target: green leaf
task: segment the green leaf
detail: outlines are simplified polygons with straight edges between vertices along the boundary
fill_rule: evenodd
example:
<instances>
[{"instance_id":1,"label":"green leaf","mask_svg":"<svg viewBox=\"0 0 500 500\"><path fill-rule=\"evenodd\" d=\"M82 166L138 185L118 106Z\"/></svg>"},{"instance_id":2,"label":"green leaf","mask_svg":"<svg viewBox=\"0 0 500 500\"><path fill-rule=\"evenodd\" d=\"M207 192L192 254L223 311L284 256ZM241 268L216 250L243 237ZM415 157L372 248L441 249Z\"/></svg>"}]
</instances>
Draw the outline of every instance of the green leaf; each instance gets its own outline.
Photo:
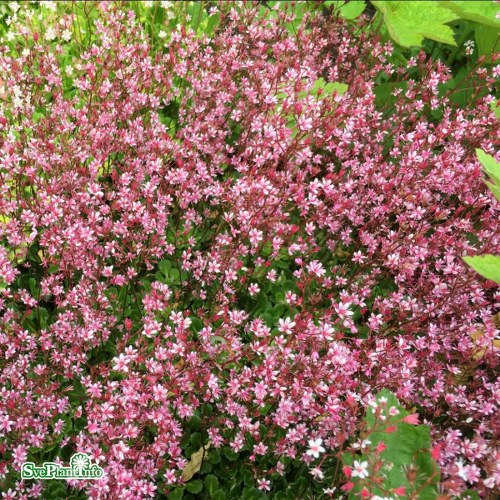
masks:
<instances>
[{"instance_id":1,"label":"green leaf","mask_svg":"<svg viewBox=\"0 0 500 500\"><path fill-rule=\"evenodd\" d=\"M329 0L324 2L324 5L328 7L333 6L334 8L334 12L338 11L341 17L349 20L353 20L357 18L362 14L366 7L364 0L352 0L348 1L336 0Z\"/></svg>"},{"instance_id":2,"label":"green leaf","mask_svg":"<svg viewBox=\"0 0 500 500\"><path fill-rule=\"evenodd\" d=\"M218 26L220 22L220 15L221 14L217 13L208 17L206 21L205 33L210 36L213 35Z\"/></svg>"},{"instance_id":3,"label":"green leaf","mask_svg":"<svg viewBox=\"0 0 500 500\"><path fill-rule=\"evenodd\" d=\"M407 86L407 82L388 82L377 85L374 89L376 107L381 107L392 106L396 101L396 97L393 92L398 89L406 90Z\"/></svg>"},{"instance_id":4,"label":"green leaf","mask_svg":"<svg viewBox=\"0 0 500 500\"><path fill-rule=\"evenodd\" d=\"M496 185L488 181L485 181L485 183L489 189L498 201L500 202L500 185Z\"/></svg>"},{"instance_id":5,"label":"green leaf","mask_svg":"<svg viewBox=\"0 0 500 500\"><path fill-rule=\"evenodd\" d=\"M456 45L453 34L453 29L445 24L460 18L460 16L454 12L441 6L437 2L428 0L420 2L396 1L384 1L378 0L371 3L383 14L384 20L391 38L403 47L421 46L424 38L426 38L451 45Z\"/></svg>"},{"instance_id":6,"label":"green leaf","mask_svg":"<svg viewBox=\"0 0 500 500\"><path fill-rule=\"evenodd\" d=\"M201 492L203 489L203 482L200 480L194 480L187 483L186 484L186 489L188 492L196 494Z\"/></svg>"},{"instance_id":7,"label":"green leaf","mask_svg":"<svg viewBox=\"0 0 500 500\"><path fill-rule=\"evenodd\" d=\"M496 184L500 185L500 163L496 161L494 157L486 153L480 149L476 149L476 153L478 158L482 165L485 171L491 178Z\"/></svg>"},{"instance_id":8,"label":"green leaf","mask_svg":"<svg viewBox=\"0 0 500 500\"><path fill-rule=\"evenodd\" d=\"M451 11L462 19L473 21L494 27L500 27L500 20L496 18L499 8L495 1L483 1L471 0L463 1L447 0L437 2L440 7L447 9Z\"/></svg>"},{"instance_id":9,"label":"green leaf","mask_svg":"<svg viewBox=\"0 0 500 500\"><path fill-rule=\"evenodd\" d=\"M219 483L218 479L215 475L211 474L208 474L205 478L204 483L205 481L205 488L208 493L210 497L214 497L219 485Z\"/></svg>"},{"instance_id":10,"label":"green leaf","mask_svg":"<svg viewBox=\"0 0 500 500\"><path fill-rule=\"evenodd\" d=\"M216 464L220 463L221 459L220 452L218 449L214 449L210 451L208 459L210 462L211 463L215 465Z\"/></svg>"},{"instance_id":11,"label":"green leaf","mask_svg":"<svg viewBox=\"0 0 500 500\"><path fill-rule=\"evenodd\" d=\"M497 99L496 99L492 101L490 105L491 110L495 112L494 113L497 119L500 119L500 106Z\"/></svg>"},{"instance_id":12,"label":"green leaf","mask_svg":"<svg viewBox=\"0 0 500 500\"><path fill-rule=\"evenodd\" d=\"M500 284L500 256L487 254L485 255L471 256L463 257L463 259L467 264L484 277L497 283Z\"/></svg>"},{"instance_id":13,"label":"green leaf","mask_svg":"<svg viewBox=\"0 0 500 500\"><path fill-rule=\"evenodd\" d=\"M176 488L173 490L169 492L168 497L169 500L180 500L183 498L184 492L184 487L179 487L181 488Z\"/></svg>"},{"instance_id":14,"label":"green leaf","mask_svg":"<svg viewBox=\"0 0 500 500\"><path fill-rule=\"evenodd\" d=\"M326 83L323 78L319 78L319 79L315 81L311 90L311 95L318 97L319 92L321 89L321 96L327 96L331 95L335 92L340 95L343 95L348 89L348 85L343 83L337 82L332 82Z\"/></svg>"},{"instance_id":15,"label":"green leaf","mask_svg":"<svg viewBox=\"0 0 500 500\"><path fill-rule=\"evenodd\" d=\"M498 201L500 201L500 163L495 160L493 156L487 154L480 149L476 149L476 153L485 171L493 182L485 181L487 186L493 194Z\"/></svg>"},{"instance_id":16,"label":"green leaf","mask_svg":"<svg viewBox=\"0 0 500 500\"><path fill-rule=\"evenodd\" d=\"M475 39L479 55L487 56L485 57L490 60L492 53L496 50L499 45L499 33L498 29L493 27L482 24L478 24L475 29Z\"/></svg>"},{"instance_id":17,"label":"green leaf","mask_svg":"<svg viewBox=\"0 0 500 500\"><path fill-rule=\"evenodd\" d=\"M244 492L243 490L242 500L258 500L262 498L263 494L256 488L245 488Z\"/></svg>"},{"instance_id":18,"label":"green leaf","mask_svg":"<svg viewBox=\"0 0 500 500\"><path fill-rule=\"evenodd\" d=\"M170 260L163 260L157 263L160 270L163 274L164 276L168 276L170 271L172 267L172 264Z\"/></svg>"},{"instance_id":19,"label":"green leaf","mask_svg":"<svg viewBox=\"0 0 500 500\"><path fill-rule=\"evenodd\" d=\"M473 490L465 490L467 491L463 491L458 498L459 499L476 500L480 500L480 498L477 492Z\"/></svg>"},{"instance_id":20,"label":"green leaf","mask_svg":"<svg viewBox=\"0 0 500 500\"><path fill-rule=\"evenodd\" d=\"M365 417L365 436L371 443L362 456L355 457L352 453L346 453L341 457L344 464L352 466L354 458L371 463L376 460L391 465L385 469L382 484L373 487L372 494L381 496L384 492L399 487L404 486L408 492L416 489L419 493L418 498L431 500L436 497L440 473L438 466L432 458L430 451L430 428L425 425L413 425L402 420L409 414L390 391L383 389L376 397L377 414L369 408ZM416 469L417 474L414 482L410 483L407 474L408 466ZM357 483L348 498L357 498L363 484ZM375 452L377 445L383 441L385 448L382 452ZM397 412L390 411L392 407L397 408ZM390 433L387 427L392 427ZM385 417L383 421L381 415Z\"/></svg>"},{"instance_id":21,"label":"green leaf","mask_svg":"<svg viewBox=\"0 0 500 500\"><path fill-rule=\"evenodd\" d=\"M238 453L229 448L224 448L223 451L224 456L230 461L234 461L238 459L239 455Z\"/></svg>"},{"instance_id":22,"label":"green leaf","mask_svg":"<svg viewBox=\"0 0 500 500\"><path fill-rule=\"evenodd\" d=\"M55 500L63 499L68 498L69 493L66 484L62 482L58 481L49 481L43 493L42 498L46 499Z\"/></svg>"}]
</instances>

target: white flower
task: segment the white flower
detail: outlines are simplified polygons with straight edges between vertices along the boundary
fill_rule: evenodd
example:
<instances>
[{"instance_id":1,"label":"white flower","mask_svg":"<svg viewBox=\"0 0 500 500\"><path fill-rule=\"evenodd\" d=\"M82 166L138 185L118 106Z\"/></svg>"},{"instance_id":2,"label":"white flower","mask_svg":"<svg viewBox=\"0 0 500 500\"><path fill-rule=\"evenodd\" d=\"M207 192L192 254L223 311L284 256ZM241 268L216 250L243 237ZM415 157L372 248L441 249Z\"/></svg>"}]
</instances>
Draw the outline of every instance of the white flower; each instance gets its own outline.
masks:
<instances>
[{"instance_id":1,"label":"white flower","mask_svg":"<svg viewBox=\"0 0 500 500\"><path fill-rule=\"evenodd\" d=\"M158 36L161 40L162 39L166 38L167 34L165 31L161 30L160 30L158 34Z\"/></svg>"},{"instance_id":2,"label":"white flower","mask_svg":"<svg viewBox=\"0 0 500 500\"><path fill-rule=\"evenodd\" d=\"M368 462L366 461L360 462L355 460L353 465L352 476L353 477L359 477L360 479L364 479L368 477L369 476L368 469Z\"/></svg>"},{"instance_id":3,"label":"white flower","mask_svg":"<svg viewBox=\"0 0 500 500\"><path fill-rule=\"evenodd\" d=\"M352 444L352 448L358 449L359 448L363 449L367 447L371 444L371 441L367 440L363 440L363 441L355 443Z\"/></svg>"},{"instance_id":4,"label":"white flower","mask_svg":"<svg viewBox=\"0 0 500 500\"><path fill-rule=\"evenodd\" d=\"M310 470L312 476L317 479L320 480L324 479L324 474L319 467L315 467Z\"/></svg>"},{"instance_id":5,"label":"white flower","mask_svg":"<svg viewBox=\"0 0 500 500\"><path fill-rule=\"evenodd\" d=\"M45 34L45 38L47 41L51 41L55 39L57 36L55 30L51 27L49 27L46 32Z\"/></svg>"},{"instance_id":6,"label":"white flower","mask_svg":"<svg viewBox=\"0 0 500 500\"><path fill-rule=\"evenodd\" d=\"M70 30L66 29L62 32L61 37L62 39L67 42L71 40L71 38L72 34Z\"/></svg>"},{"instance_id":7,"label":"white flower","mask_svg":"<svg viewBox=\"0 0 500 500\"><path fill-rule=\"evenodd\" d=\"M467 55L472 55L474 51L474 41L470 40L469 40L464 43L466 56Z\"/></svg>"},{"instance_id":8,"label":"white flower","mask_svg":"<svg viewBox=\"0 0 500 500\"><path fill-rule=\"evenodd\" d=\"M324 453L326 448L322 447L322 442L323 442L321 438L319 438L315 440L309 440L308 444L309 448L306 452L307 455L312 456L315 458L318 458L320 453Z\"/></svg>"},{"instance_id":9,"label":"white flower","mask_svg":"<svg viewBox=\"0 0 500 500\"><path fill-rule=\"evenodd\" d=\"M468 478L467 477L466 471L463 460L459 459L455 464L458 469L457 475L463 479L465 481L467 481Z\"/></svg>"},{"instance_id":10,"label":"white flower","mask_svg":"<svg viewBox=\"0 0 500 500\"><path fill-rule=\"evenodd\" d=\"M56 2L45 0L47 1L41 1L40 4L44 7L52 11L56 11L57 9L57 7Z\"/></svg>"}]
</instances>

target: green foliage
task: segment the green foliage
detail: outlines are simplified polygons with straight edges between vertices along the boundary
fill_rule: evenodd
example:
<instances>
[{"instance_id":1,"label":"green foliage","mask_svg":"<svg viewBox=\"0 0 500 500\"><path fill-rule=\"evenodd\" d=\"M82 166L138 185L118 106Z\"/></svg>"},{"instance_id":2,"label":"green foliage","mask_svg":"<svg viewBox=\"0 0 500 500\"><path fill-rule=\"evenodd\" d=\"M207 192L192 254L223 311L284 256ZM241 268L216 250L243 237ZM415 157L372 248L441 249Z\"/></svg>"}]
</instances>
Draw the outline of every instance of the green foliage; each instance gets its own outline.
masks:
<instances>
[{"instance_id":1,"label":"green foliage","mask_svg":"<svg viewBox=\"0 0 500 500\"><path fill-rule=\"evenodd\" d=\"M409 1L371 1L381 14L391 38L403 47L422 46L424 37L442 43L455 46L454 30L447 24L461 19L478 23L479 34L475 34L481 41L482 50L493 46L493 38L497 35L500 22L496 17L498 9L494 1L434 1L430 0L421 2ZM484 26L493 28L485 31Z\"/></svg>"},{"instance_id":2,"label":"green foliage","mask_svg":"<svg viewBox=\"0 0 500 500\"><path fill-rule=\"evenodd\" d=\"M487 254L488 255L468 256L463 258L465 262L477 272L486 278L500 284L500 256ZM480 149L476 149L476 153L485 171L492 181L484 181L498 201L500 201L500 163L495 160L493 156L487 154Z\"/></svg>"},{"instance_id":3,"label":"green foliage","mask_svg":"<svg viewBox=\"0 0 500 500\"><path fill-rule=\"evenodd\" d=\"M475 28L475 39L479 55L485 56L489 62L491 59L491 54L498 50L499 44L499 32L498 28L494 27L484 24L477 24Z\"/></svg>"},{"instance_id":4,"label":"green foliage","mask_svg":"<svg viewBox=\"0 0 500 500\"><path fill-rule=\"evenodd\" d=\"M405 48L422 46L425 38L459 48L455 38L456 31L448 24L461 19L465 23L462 27L463 41L473 31L480 55L489 56L498 46L498 21L495 17L497 7L493 2L457 1L437 2L373 1L392 39ZM363 425L374 447L383 441L387 447L377 458L394 465L387 473L383 487L389 489L404 485L410 491L418 491L418 498L435 498L439 472L429 452L430 440L428 427L411 425L400 421L408 413L390 392L382 391L377 398L386 397L388 406L397 407L399 414L386 420L385 425L395 424L396 431L388 434L373 413L368 412ZM256 486L256 477L246 465L249 454L245 447L240 453L225 447L208 451L199 470L192 479L168 492L168 498L258 499L267 497ZM211 2L174 2L168 10L162 9L156 1L151 7L142 2L125 2L135 13L156 50L161 50L173 29L180 24L192 29L198 36L214 36L221 20L220 12L210 13ZM47 18L59 18L67 11L76 13L79 28L68 42L56 40L63 48L64 66L70 66L73 58L92 42L97 14L91 2L56 3L55 10L36 4L23 7L42 13L45 18L32 17L42 31ZM294 282L290 281L292 266L285 257L275 265L281 270L276 283L260 283L262 290L252 301L240 305L254 317L261 317L270 326L274 326L285 312L284 297L287 291L296 292ZM289 462L284 475L272 479L272 498L304 498L321 494L323 488L312 481L308 470L299 463ZM85 420L68 414L61 437L43 450L29 450L36 462L56 457L67 460L72 450L68 447L61 448L59 441L65 436L75 436L85 427ZM260 8L263 16L272 17L277 15L273 8L293 10L295 19L286 26L290 32L296 32L306 15L315 8L310 3L268 2ZM500 256L486 255L463 258L467 263L485 277L500 283ZM348 20L354 21L364 12L367 4L361 0L329 0L323 5ZM336 93L343 96L349 88L344 82L328 82L320 77L302 98L313 97L321 100ZM491 180L485 182L500 202L500 166L493 158L478 149L478 156ZM191 457L204 441L199 416L195 415L186 427L185 455ZM159 262L155 278L171 286L178 285L184 278L173 259ZM374 89L378 105L391 106L394 90L406 88L407 83L383 81ZM42 306L25 318L25 327L32 332L47 328L50 324L51 311ZM44 498L84 498L75 493L72 497L65 482L51 481L44 492ZM124 297L122 311L115 311L118 317L126 315L139 319L142 311L127 297L129 290L122 288L113 291ZM85 390L78 379L74 379L72 385L67 387L69 400L74 408L86 400ZM26 275L19 279L19 287L29 290L37 297L40 277L35 267L29 280ZM162 121L175 129L177 122L178 103L172 102L163 110ZM116 356L115 343L111 340L93 355L96 363ZM372 461L375 455L366 453L360 456L343 455L344 464L352 465L354 459ZM455 74L449 88L458 88L467 70L462 66ZM65 91L69 97L74 90L72 78L64 76ZM408 480L408 467L415 467L418 472L416 480L412 483ZM203 324L198 318L192 318L192 331L198 331ZM0 36L9 32L8 26L3 19L0 23ZM465 106L468 94L461 92L458 104ZM44 118L44 109L36 111L38 121ZM405 61L409 51L396 53ZM8 216L0 216L0 223L8 223ZM361 488L355 488L350 496L354 498ZM224 11L224 2L218 2L217 7ZM260 409L262 414L269 411L268 407ZM145 278L144 289L148 289L149 283ZM10 12L8 4L1 7ZM291 125L295 128L295 121L291 117ZM35 246L30 251L38 252Z\"/></svg>"},{"instance_id":5,"label":"green foliage","mask_svg":"<svg viewBox=\"0 0 500 500\"><path fill-rule=\"evenodd\" d=\"M434 2L432 3L437 3L439 8L448 10L454 12L459 18L472 21L494 27L498 29L500 26L500 20L495 17L499 10L498 5L495 1L475 0L462 1L450 0L443 1Z\"/></svg>"},{"instance_id":6,"label":"green foliage","mask_svg":"<svg viewBox=\"0 0 500 500\"><path fill-rule=\"evenodd\" d=\"M457 14L449 10L442 7L433 0L420 2L394 1L372 1L373 5L379 10L382 15L391 38L403 47L421 46L425 37L445 44L455 45L452 28L445 24L460 18Z\"/></svg>"},{"instance_id":7,"label":"green foliage","mask_svg":"<svg viewBox=\"0 0 500 500\"><path fill-rule=\"evenodd\" d=\"M366 7L366 3L362 0L352 0L348 1L340 0L328 0L323 3L327 7L332 7L334 10L334 12L338 12L340 16L346 18L344 19L353 20L359 17L364 11Z\"/></svg>"},{"instance_id":8,"label":"green foliage","mask_svg":"<svg viewBox=\"0 0 500 500\"><path fill-rule=\"evenodd\" d=\"M500 256L485 254L487 255L471 256L467 256L463 258L466 263L473 268L473 269L484 277L497 283L500 284Z\"/></svg>"},{"instance_id":9,"label":"green foliage","mask_svg":"<svg viewBox=\"0 0 500 500\"><path fill-rule=\"evenodd\" d=\"M479 149L476 149L476 153L486 173L490 177L491 181L485 181L486 184L499 202L500 200L500 163L495 160L493 156L487 154L483 151Z\"/></svg>"},{"instance_id":10,"label":"green foliage","mask_svg":"<svg viewBox=\"0 0 500 500\"><path fill-rule=\"evenodd\" d=\"M342 457L345 465L352 467L355 460L361 463L366 462L369 473L368 481L352 479L355 485L350 494L349 498L358 498L362 487L368 487L372 495L386 496L386 491L392 491L397 488L404 488L408 498L417 498L430 500L436 498L438 484L440 477L439 468L432 458L430 450L430 428L425 425L414 425L403 420L410 415L390 391L384 389L376 397L376 405L369 408L362 425L363 429L363 434L370 443L361 455L346 453ZM373 480L376 475L377 481Z\"/></svg>"},{"instance_id":11,"label":"green foliage","mask_svg":"<svg viewBox=\"0 0 500 500\"><path fill-rule=\"evenodd\" d=\"M311 95L316 97L323 96L327 96L331 95L335 92L342 96L348 89L348 85L343 83L337 82L332 82L326 83L323 78L318 78L320 79L316 80L311 91Z\"/></svg>"}]
</instances>

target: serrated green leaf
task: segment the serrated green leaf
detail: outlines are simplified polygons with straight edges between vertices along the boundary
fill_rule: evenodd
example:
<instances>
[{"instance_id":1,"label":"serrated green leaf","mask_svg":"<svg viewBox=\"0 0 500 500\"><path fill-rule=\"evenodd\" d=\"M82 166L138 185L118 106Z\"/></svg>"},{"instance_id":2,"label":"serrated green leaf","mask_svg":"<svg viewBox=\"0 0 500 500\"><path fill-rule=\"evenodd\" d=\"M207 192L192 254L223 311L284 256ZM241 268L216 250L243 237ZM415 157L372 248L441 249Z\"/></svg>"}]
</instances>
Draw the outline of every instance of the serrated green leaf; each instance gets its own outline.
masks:
<instances>
[{"instance_id":1,"label":"serrated green leaf","mask_svg":"<svg viewBox=\"0 0 500 500\"><path fill-rule=\"evenodd\" d=\"M460 18L459 15L452 11L441 6L436 2L427 0L420 2L396 1L382 1L378 0L371 3L383 14L384 20L391 38L403 47L421 46L424 38L426 38L451 45L456 45L453 34L453 29L445 24Z\"/></svg>"},{"instance_id":2,"label":"serrated green leaf","mask_svg":"<svg viewBox=\"0 0 500 500\"><path fill-rule=\"evenodd\" d=\"M452 12L462 19L473 21L495 27L500 27L500 20L496 18L499 8L498 4L491 0L483 1L485 0L471 0L463 1L448 0L436 2L440 5L439 6Z\"/></svg>"},{"instance_id":3,"label":"serrated green leaf","mask_svg":"<svg viewBox=\"0 0 500 500\"><path fill-rule=\"evenodd\" d=\"M487 254L485 255L471 256L463 257L463 259L467 264L484 277L497 283L500 284L500 256Z\"/></svg>"}]
</instances>

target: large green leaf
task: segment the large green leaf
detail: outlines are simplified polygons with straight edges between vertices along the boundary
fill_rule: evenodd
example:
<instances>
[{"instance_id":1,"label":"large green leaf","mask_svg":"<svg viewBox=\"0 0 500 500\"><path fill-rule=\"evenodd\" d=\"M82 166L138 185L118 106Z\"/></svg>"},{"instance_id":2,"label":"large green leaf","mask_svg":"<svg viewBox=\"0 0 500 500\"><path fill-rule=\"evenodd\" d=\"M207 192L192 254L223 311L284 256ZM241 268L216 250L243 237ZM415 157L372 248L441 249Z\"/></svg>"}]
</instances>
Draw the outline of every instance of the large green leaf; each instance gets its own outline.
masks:
<instances>
[{"instance_id":1,"label":"large green leaf","mask_svg":"<svg viewBox=\"0 0 500 500\"><path fill-rule=\"evenodd\" d=\"M471 0L463 1L448 0L436 2L441 7L453 12L460 18L480 23L499 28L500 26L500 20L496 18L499 8L498 4L492 0Z\"/></svg>"},{"instance_id":2,"label":"large green leaf","mask_svg":"<svg viewBox=\"0 0 500 500\"><path fill-rule=\"evenodd\" d=\"M487 255L472 256L468 256L463 258L466 263L473 268L473 269L484 277L497 283L500 284L500 256L485 254Z\"/></svg>"},{"instance_id":3,"label":"large green leaf","mask_svg":"<svg viewBox=\"0 0 500 500\"><path fill-rule=\"evenodd\" d=\"M385 23L391 37L400 45L404 47L419 46L422 44L424 38L428 38L443 43L451 45L456 45L453 34L453 29L445 24L461 17L455 12L449 9L442 7L438 2L432 1L411 2L405 1L384 1L378 0L371 3L383 14Z\"/></svg>"}]
</instances>

